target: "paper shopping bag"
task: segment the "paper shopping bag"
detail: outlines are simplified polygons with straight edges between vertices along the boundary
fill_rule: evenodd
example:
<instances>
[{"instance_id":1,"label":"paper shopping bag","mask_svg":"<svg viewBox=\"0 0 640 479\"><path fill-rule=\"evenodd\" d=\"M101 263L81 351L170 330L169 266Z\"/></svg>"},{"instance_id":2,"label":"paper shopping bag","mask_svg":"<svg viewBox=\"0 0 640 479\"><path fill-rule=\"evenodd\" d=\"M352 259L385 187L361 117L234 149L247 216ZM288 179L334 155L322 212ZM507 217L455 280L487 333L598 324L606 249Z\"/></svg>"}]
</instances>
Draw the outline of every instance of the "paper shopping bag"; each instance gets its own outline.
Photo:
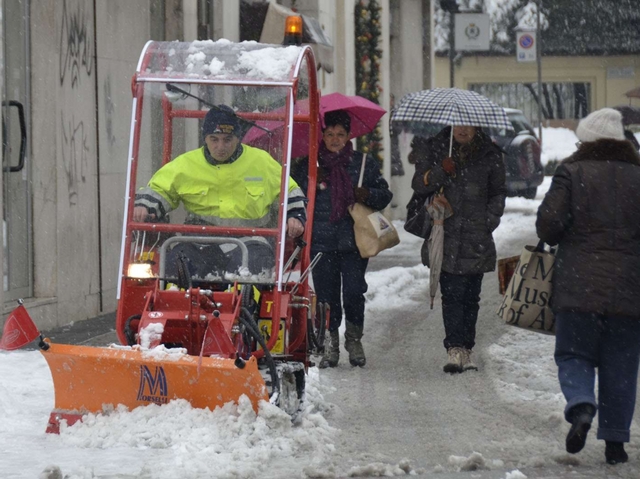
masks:
<instances>
[{"instance_id":1,"label":"paper shopping bag","mask_svg":"<svg viewBox=\"0 0 640 479\"><path fill-rule=\"evenodd\" d=\"M553 273L555 261L555 250L548 251L544 250L544 243L540 242L537 246L525 246L504 295L503 301L497 313L507 324L529 330L546 334L555 334L555 320L550 305Z\"/></svg>"},{"instance_id":2,"label":"paper shopping bag","mask_svg":"<svg viewBox=\"0 0 640 479\"><path fill-rule=\"evenodd\" d=\"M375 256L380 252L399 244L400 240L397 231L389 219L384 216L380 211L376 211L360 203L355 203L349 210L354 222L354 230L356 245L362 258L367 258Z\"/></svg>"}]
</instances>

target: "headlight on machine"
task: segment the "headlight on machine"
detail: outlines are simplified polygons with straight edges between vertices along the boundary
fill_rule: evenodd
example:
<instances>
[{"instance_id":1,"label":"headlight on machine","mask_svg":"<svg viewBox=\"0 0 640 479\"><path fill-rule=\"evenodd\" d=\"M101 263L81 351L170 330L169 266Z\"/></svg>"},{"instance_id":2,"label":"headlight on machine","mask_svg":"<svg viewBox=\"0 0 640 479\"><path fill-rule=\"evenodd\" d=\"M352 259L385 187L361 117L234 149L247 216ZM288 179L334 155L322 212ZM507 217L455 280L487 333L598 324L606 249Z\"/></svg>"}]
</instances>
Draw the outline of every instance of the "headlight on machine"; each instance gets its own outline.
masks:
<instances>
[{"instance_id":1,"label":"headlight on machine","mask_svg":"<svg viewBox=\"0 0 640 479\"><path fill-rule=\"evenodd\" d=\"M151 263L131 263L128 267L127 276L131 278L140 279L152 278L155 277L151 267Z\"/></svg>"}]
</instances>

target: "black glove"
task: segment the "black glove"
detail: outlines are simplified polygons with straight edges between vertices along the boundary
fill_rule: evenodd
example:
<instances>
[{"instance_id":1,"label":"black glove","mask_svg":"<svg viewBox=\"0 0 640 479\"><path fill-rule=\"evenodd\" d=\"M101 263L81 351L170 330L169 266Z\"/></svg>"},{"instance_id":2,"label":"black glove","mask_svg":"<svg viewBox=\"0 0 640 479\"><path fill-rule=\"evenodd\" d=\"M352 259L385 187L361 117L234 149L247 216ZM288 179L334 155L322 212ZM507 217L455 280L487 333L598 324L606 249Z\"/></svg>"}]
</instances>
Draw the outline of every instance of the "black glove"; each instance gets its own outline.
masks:
<instances>
[{"instance_id":1,"label":"black glove","mask_svg":"<svg viewBox=\"0 0 640 479\"><path fill-rule=\"evenodd\" d=\"M361 203L365 203L368 198L370 194L369 189L365 187L355 187L354 190L354 194L356 202Z\"/></svg>"}]
</instances>

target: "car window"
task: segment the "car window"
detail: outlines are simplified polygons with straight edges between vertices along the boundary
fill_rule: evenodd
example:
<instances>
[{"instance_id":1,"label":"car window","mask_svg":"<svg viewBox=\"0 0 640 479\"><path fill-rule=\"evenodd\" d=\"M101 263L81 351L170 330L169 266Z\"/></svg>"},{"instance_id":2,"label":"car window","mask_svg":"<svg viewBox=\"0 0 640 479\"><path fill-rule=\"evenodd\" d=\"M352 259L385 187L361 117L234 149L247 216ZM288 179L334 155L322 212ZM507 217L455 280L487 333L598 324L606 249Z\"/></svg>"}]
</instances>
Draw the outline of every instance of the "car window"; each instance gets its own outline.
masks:
<instances>
[{"instance_id":1,"label":"car window","mask_svg":"<svg viewBox=\"0 0 640 479\"><path fill-rule=\"evenodd\" d=\"M525 131L535 137L535 132L533 128L524 115L518 114L510 114L509 119L514 129L514 132L512 132L512 136L518 134L523 131Z\"/></svg>"}]
</instances>

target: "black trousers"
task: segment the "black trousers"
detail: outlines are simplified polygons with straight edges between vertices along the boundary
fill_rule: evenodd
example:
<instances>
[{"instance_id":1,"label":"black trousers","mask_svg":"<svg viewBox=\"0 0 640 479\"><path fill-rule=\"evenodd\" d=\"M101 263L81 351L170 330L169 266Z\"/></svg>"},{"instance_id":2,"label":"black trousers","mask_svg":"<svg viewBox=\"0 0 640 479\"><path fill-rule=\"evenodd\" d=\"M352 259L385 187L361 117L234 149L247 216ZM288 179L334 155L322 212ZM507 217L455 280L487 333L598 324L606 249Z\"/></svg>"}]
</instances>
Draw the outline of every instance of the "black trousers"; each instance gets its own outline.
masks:
<instances>
[{"instance_id":1,"label":"black trousers","mask_svg":"<svg viewBox=\"0 0 640 479\"><path fill-rule=\"evenodd\" d=\"M447 350L452 347L462 347L470 350L475 346L476 324L478 315L481 286L484 274L458 275L442 272L440 278L440 284L442 295L442 303L445 332L444 346Z\"/></svg>"},{"instance_id":2,"label":"black trousers","mask_svg":"<svg viewBox=\"0 0 640 479\"><path fill-rule=\"evenodd\" d=\"M368 286L365 280L365 274L369 259L363 259L357 251L342 252L334 251L331 252L324 252L322 257L314 268L312 273L315 292L319 301L328 303L331 309L329 331L337 331L342 321L343 309L347 321L361 326L364 322L365 296Z\"/></svg>"}]
</instances>

